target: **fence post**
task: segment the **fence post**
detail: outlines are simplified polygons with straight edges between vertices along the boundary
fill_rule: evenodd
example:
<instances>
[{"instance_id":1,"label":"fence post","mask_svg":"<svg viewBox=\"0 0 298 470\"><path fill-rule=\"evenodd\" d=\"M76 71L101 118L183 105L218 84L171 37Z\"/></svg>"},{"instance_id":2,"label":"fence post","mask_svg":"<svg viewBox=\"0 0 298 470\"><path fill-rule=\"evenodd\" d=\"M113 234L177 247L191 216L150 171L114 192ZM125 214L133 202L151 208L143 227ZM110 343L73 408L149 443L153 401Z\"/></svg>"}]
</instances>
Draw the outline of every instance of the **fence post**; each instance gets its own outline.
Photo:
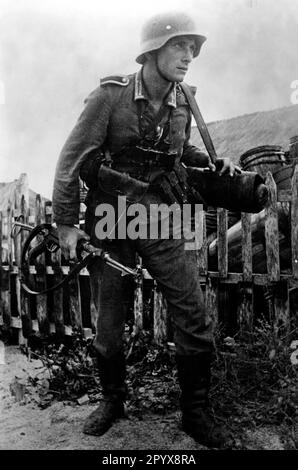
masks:
<instances>
[{"instance_id":1,"label":"fence post","mask_svg":"<svg viewBox=\"0 0 298 470\"><path fill-rule=\"evenodd\" d=\"M266 179L266 184L268 188L269 197L268 202L266 209L265 228L266 250L267 260L267 265L268 279L272 282L276 282L280 280L279 246L278 212L277 207L277 193L276 184L271 173L268 171Z\"/></svg>"},{"instance_id":2,"label":"fence post","mask_svg":"<svg viewBox=\"0 0 298 470\"><path fill-rule=\"evenodd\" d=\"M202 229L203 232L202 237L202 244L201 248L197 251L197 263L200 275L205 276L207 275L208 267L208 248L206 230L206 217L205 212L203 212Z\"/></svg>"},{"instance_id":3,"label":"fence post","mask_svg":"<svg viewBox=\"0 0 298 470\"><path fill-rule=\"evenodd\" d=\"M269 298L269 312L271 315L275 327L283 332L288 330L289 326L289 318L290 314L289 309L289 285L288 281L280 281L279 239L278 216L278 209L276 185L271 173L269 171L266 179L266 183L269 189L269 204L266 209L265 232L266 242L267 264L268 279L273 283L271 292L272 292L271 300ZM297 197L297 188L295 182L295 177L292 180L293 199L294 205L298 203L294 200L296 190L296 199ZM295 218L292 205L292 211L291 215ZM293 235L293 219L292 221L292 237ZM297 247L297 240L294 242Z\"/></svg>"},{"instance_id":4,"label":"fence post","mask_svg":"<svg viewBox=\"0 0 298 470\"><path fill-rule=\"evenodd\" d=\"M56 289L53 293L53 318L55 325L55 330L56 336L58 341L63 340L65 331L64 327L63 304L63 289ZM61 250L59 250L54 253L52 253L51 258L53 273L52 281L54 285L62 281L63 277L61 266Z\"/></svg>"},{"instance_id":5,"label":"fence post","mask_svg":"<svg viewBox=\"0 0 298 470\"><path fill-rule=\"evenodd\" d=\"M291 189L292 189L291 212L291 234L292 256L292 270L294 279L297 280L298 278L298 164L296 164L293 176L292 177L292 184Z\"/></svg>"},{"instance_id":6,"label":"fence post","mask_svg":"<svg viewBox=\"0 0 298 470\"><path fill-rule=\"evenodd\" d=\"M136 331L142 330L143 328L143 277L141 274L136 281L136 285L134 293L134 322ZM137 256L137 262L140 266L142 262L142 261L139 256L138 258Z\"/></svg>"},{"instance_id":7,"label":"fence post","mask_svg":"<svg viewBox=\"0 0 298 470\"><path fill-rule=\"evenodd\" d=\"M50 334L56 333L56 328L55 323L53 319L53 292L49 292L47 295L47 315L49 326L49 330ZM53 277L52 260L51 254L47 249L45 252L45 265L47 277L46 279L48 288L52 286ZM51 225L52 221L52 201L46 200L44 206L44 215L45 223Z\"/></svg>"},{"instance_id":8,"label":"fence post","mask_svg":"<svg viewBox=\"0 0 298 470\"><path fill-rule=\"evenodd\" d=\"M5 324L10 327L11 323L11 282L12 248L12 240L10 236L11 232L12 225L11 220L11 203L9 199L6 214L6 226L7 256L5 265L2 270L2 299L3 315L3 319Z\"/></svg>"},{"instance_id":9,"label":"fence post","mask_svg":"<svg viewBox=\"0 0 298 470\"><path fill-rule=\"evenodd\" d=\"M279 282L274 290L275 324L276 328L280 330L282 334L289 332L290 328L290 314L289 291L289 280ZM298 165L296 165L292 178L291 187L291 191L292 195L291 200L291 244L292 266L292 273L294 281L298 279Z\"/></svg>"},{"instance_id":10,"label":"fence post","mask_svg":"<svg viewBox=\"0 0 298 470\"><path fill-rule=\"evenodd\" d=\"M51 331L55 330L55 335L58 341L63 341L65 333L64 319L63 310L63 287L52 292L52 316L53 324L50 323L50 329ZM63 277L61 266L61 249L49 255L49 262L51 266L52 270L52 274L50 277L50 284L55 285L62 281ZM52 222L52 204L49 200L45 205L45 222L51 224Z\"/></svg>"},{"instance_id":11,"label":"fence post","mask_svg":"<svg viewBox=\"0 0 298 470\"><path fill-rule=\"evenodd\" d=\"M253 279L252 274L252 246L251 223L251 214L247 213L241 213L242 229L242 252L243 274L243 282L239 286L239 294L238 319L240 331L246 331L251 329L253 321L253 287L252 283Z\"/></svg>"},{"instance_id":12,"label":"fence post","mask_svg":"<svg viewBox=\"0 0 298 470\"><path fill-rule=\"evenodd\" d=\"M219 284L218 279L212 279L209 277L207 277L206 284L205 298L205 302L207 314L212 320L214 326L216 326L218 322L218 294Z\"/></svg>"},{"instance_id":13,"label":"fence post","mask_svg":"<svg viewBox=\"0 0 298 470\"><path fill-rule=\"evenodd\" d=\"M284 280L278 282L274 291L274 301L275 313L274 324L279 333L283 335L290 331L290 315L289 292L289 284L288 280Z\"/></svg>"},{"instance_id":14,"label":"fence post","mask_svg":"<svg viewBox=\"0 0 298 470\"><path fill-rule=\"evenodd\" d=\"M68 283L69 295L69 303L71 323L74 328L76 328L80 332L82 332L82 313L81 308L80 289L79 278L77 274L75 277L71 279Z\"/></svg>"},{"instance_id":15,"label":"fence post","mask_svg":"<svg viewBox=\"0 0 298 470\"><path fill-rule=\"evenodd\" d=\"M228 210L220 208L217 211L217 223L218 245L218 262L219 278L226 278L228 271L228 242L227 238L228 222Z\"/></svg>"},{"instance_id":16,"label":"fence post","mask_svg":"<svg viewBox=\"0 0 298 470\"><path fill-rule=\"evenodd\" d=\"M157 286L156 282L154 280L153 293L153 316L154 342L158 345L162 345L166 342L167 338L167 305L166 301Z\"/></svg>"},{"instance_id":17,"label":"fence post","mask_svg":"<svg viewBox=\"0 0 298 470\"><path fill-rule=\"evenodd\" d=\"M16 303L16 315L12 315L12 326L18 330L18 344L22 344L27 343L23 335L22 325L21 286L20 272L21 262L21 236L15 236L13 241L15 257L15 267L14 272ZM15 191L14 221L17 221L21 215L22 189L22 184L17 184Z\"/></svg>"},{"instance_id":18,"label":"fence post","mask_svg":"<svg viewBox=\"0 0 298 470\"><path fill-rule=\"evenodd\" d=\"M23 333L26 339L31 333L32 331L32 322L30 308L30 299L29 294L25 293L24 289L21 289L20 301L21 305L21 313L22 327ZM28 225L28 207L26 197L23 193L21 201L21 213L23 217L23 222ZM29 233L21 229L20 236L20 240L22 247ZM21 269L21 266L18 268Z\"/></svg>"},{"instance_id":19,"label":"fence post","mask_svg":"<svg viewBox=\"0 0 298 470\"><path fill-rule=\"evenodd\" d=\"M11 236L12 224L12 204L10 200L8 201L7 212L7 240L8 254L8 258L7 260L10 268L12 264L14 259L13 245Z\"/></svg>"},{"instance_id":20,"label":"fence post","mask_svg":"<svg viewBox=\"0 0 298 470\"><path fill-rule=\"evenodd\" d=\"M36 303L37 317L39 325L39 329L41 333L45 334L49 334L49 322L47 316L47 296L44 294L36 296ZM42 290L46 288L46 277L45 254L41 254L36 261L36 282L37 290ZM37 226L44 222L44 208L42 205L41 197L38 193L36 196L35 213L35 220ZM40 242L43 240L41 238L37 240Z\"/></svg>"}]
</instances>

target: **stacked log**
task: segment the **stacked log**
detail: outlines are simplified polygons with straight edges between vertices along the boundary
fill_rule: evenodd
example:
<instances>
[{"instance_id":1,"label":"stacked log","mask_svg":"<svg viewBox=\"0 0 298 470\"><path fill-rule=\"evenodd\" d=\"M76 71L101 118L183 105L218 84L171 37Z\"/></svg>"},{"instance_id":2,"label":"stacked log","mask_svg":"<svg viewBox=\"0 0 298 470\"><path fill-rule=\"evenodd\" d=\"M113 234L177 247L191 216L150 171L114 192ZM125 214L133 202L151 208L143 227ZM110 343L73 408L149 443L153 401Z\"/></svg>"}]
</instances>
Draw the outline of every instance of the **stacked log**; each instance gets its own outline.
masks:
<instances>
[{"instance_id":1,"label":"stacked log","mask_svg":"<svg viewBox=\"0 0 298 470\"><path fill-rule=\"evenodd\" d=\"M257 214L253 214L251 218L252 243L253 273L266 273L267 266L266 261L265 234L265 209ZM289 209L285 207L285 203L278 203L279 240L280 252L280 261L281 269L285 270L290 267L291 259L291 240L289 222ZM229 228L227 233L228 243L229 263L228 268L229 272L242 272L242 225L240 220L236 224ZM209 263L208 265L210 270L217 270L217 238L209 244Z\"/></svg>"},{"instance_id":2,"label":"stacked log","mask_svg":"<svg viewBox=\"0 0 298 470\"><path fill-rule=\"evenodd\" d=\"M268 145L254 148L246 152L241 156L239 161L242 168L246 171L255 171L265 178L268 171L272 173L274 179L278 190L291 188L291 181L294 169L294 164L298 162L298 136L291 138L290 145L289 160L291 164L287 163L284 150L279 146L272 146ZM265 236L265 209L257 214L252 214L251 223L252 237L253 273L265 273L267 269L266 259ZM280 263L281 270L288 270L291 266L291 239L290 212L289 203L277 203L278 216ZM228 268L230 272L242 272L242 228L241 219L229 228L227 233L229 256L229 264ZM209 230L209 250L208 254L209 258L209 270L217 270L217 238L211 235L211 230ZM214 211L206 214L206 218L215 221ZM217 227L209 221L209 225L215 232Z\"/></svg>"}]
</instances>

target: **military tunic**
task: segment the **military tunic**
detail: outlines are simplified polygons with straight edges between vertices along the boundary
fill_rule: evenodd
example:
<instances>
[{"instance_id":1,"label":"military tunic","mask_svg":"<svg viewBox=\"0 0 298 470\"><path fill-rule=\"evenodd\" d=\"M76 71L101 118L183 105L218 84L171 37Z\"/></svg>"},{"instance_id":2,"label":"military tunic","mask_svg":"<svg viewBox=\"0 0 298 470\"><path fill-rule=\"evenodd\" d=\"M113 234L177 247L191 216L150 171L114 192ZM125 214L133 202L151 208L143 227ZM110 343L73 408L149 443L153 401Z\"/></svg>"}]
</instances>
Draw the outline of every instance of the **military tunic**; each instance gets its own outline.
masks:
<instances>
[{"instance_id":1,"label":"military tunic","mask_svg":"<svg viewBox=\"0 0 298 470\"><path fill-rule=\"evenodd\" d=\"M140 69L138 73L124 77L110 77L102 81L101 86L92 93L87 100L85 108L63 148L57 165L53 196L54 219L57 223L68 224L78 224L79 194L78 175L83 162L105 146L111 154L117 156L123 147L139 140L154 118L155 113L147 93ZM109 242L108 251L113 258L129 266L134 266L136 252L142 257L144 265L160 287L167 301L168 310L172 318L174 329L174 339L179 355L195 355L203 351L211 351L213 346L212 323L206 312L198 274L196 255L194 251L185 251L185 239L153 239L148 238L133 240L116 240ZM94 344L99 353L108 358L122 350L123 346L122 339L125 325L126 305L125 295L131 280L127 277L122 278L119 272L95 258L89 267L92 292L98 313L97 332ZM152 141L158 140L162 129L167 128L167 138L170 142L170 147L184 163L203 167L208 165L208 156L190 144L191 114L187 101L177 84L173 84L162 105L164 110L157 128L153 130ZM94 228L96 220L94 216L96 205L105 201L109 202L109 197L92 190L89 195L86 216L86 232L90 234L92 244L102 246L95 235ZM146 199L150 204L150 192Z\"/></svg>"},{"instance_id":2,"label":"military tunic","mask_svg":"<svg viewBox=\"0 0 298 470\"><path fill-rule=\"evenodd\" d=\"M138 73L124 77L110 77L102 81L101 85L90 94L86 101L86 105L76 125L67 140L61 152L55 175L53 195L53 207L54 219L57 223L72 224L78 224L79 204L79 170L83 162L99 151L104 143L112 154L117 153L126 145L141 138L141 133L152 121L154 117L154 111L142 80L141 69ZM208 165L208 156L190 144L191 119L190 110L185 97L174 84L164 102L164 108L165 112L160 124L164 125L168 118L168 114L171 109L171 149L177 152L186 164L203 167ZM138 117L138 107L141 102L143 106L143 111L140 123Z\"/></svg>"}]
</instances>

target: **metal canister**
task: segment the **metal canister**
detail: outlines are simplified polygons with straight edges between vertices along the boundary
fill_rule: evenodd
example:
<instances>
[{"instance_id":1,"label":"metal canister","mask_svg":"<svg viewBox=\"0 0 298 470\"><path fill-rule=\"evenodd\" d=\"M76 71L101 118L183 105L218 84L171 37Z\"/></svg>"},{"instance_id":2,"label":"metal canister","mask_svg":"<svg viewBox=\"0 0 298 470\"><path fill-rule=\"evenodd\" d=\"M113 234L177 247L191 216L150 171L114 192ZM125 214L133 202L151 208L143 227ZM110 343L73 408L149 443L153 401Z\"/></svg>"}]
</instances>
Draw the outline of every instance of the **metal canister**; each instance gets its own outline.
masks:
<instances>
[{"instance_id":1,"label":"metal canister","mask_svg":"<svg viewBox=\"0 0 298 470\"><path fill-rule=\"evenodd\" d=\"M286 165L285 153L282 147L277 145L264 145L251 149L247 151L241 155L239 161L240 165L245 171L249 171L256 172L264 178L269 170L272 174L281 168Z\"/></svg>"}]
</instances>

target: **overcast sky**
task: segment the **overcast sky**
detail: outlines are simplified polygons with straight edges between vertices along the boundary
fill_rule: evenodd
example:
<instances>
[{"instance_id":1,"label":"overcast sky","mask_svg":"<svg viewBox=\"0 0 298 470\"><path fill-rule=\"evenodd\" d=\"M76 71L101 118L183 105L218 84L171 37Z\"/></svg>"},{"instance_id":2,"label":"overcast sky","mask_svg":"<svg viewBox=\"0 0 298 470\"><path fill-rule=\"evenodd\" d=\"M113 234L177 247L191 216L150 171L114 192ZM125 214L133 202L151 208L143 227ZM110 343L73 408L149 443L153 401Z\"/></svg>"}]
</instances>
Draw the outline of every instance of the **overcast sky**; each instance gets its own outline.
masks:
<instances>
[{"instance_id":1,"label":"overcast sky","mask_svg":"<svg viewBox=\"0 0 298 470\"><path fill-rule=\"evenodd\" d=\"M298 78L298 0L153 0L147 1L131 0L0 0L0 181L11 181L24 172L28 174L30 187L45 196L51 197L55 165L60 151L82 108L84 99L99 83L100 77L116 73L124 74L135 72L139 68L134 59L138 52L140 29L144 20L156 12L168 10L183 10L194 15L200 30L208 38L198 59L194 61L186 79L187 83L198 86L197 98L204 116L208 122L262 110L267 110L291 105L291 83Z\"/></svg>"}]
</instances>

